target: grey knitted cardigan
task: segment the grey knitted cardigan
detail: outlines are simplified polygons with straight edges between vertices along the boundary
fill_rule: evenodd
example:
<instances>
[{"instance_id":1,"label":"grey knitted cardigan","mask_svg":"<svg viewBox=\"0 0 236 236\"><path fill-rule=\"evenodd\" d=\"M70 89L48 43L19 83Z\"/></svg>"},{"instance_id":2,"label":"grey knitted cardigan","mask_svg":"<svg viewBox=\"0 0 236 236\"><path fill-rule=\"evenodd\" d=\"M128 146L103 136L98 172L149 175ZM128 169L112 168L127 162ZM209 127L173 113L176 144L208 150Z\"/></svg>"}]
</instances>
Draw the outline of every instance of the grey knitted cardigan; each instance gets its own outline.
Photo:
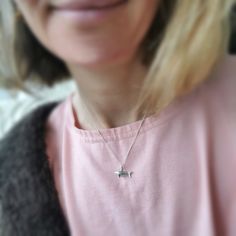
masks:
<instances>
[{"instance_id":1,"label":"grey knitted cardigan","mask_svg":"<svg viewBox=\"0 0 236 236\"><path fill-rule=\"evenodd\" d=\"M45 125L50 111L55 107L56 103L51 103L36 109L20 121L4 138L0 143L0 236L66 236L70 235L68 226L64 215L63 214L55 187L53 177L50 170L46 155L45 134Z\"/></svg>"}]
</instances>

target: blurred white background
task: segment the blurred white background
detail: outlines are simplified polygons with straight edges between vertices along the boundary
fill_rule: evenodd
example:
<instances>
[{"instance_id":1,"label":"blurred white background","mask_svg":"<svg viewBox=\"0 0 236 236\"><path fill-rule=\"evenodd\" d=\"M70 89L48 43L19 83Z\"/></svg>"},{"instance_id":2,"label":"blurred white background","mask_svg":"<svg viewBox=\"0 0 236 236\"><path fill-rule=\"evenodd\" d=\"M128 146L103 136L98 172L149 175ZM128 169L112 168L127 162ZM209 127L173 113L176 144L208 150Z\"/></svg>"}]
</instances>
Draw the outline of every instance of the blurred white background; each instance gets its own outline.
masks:
<instances>
[{"instance_id":1,"label":"blurred white background","mask_svg":"<svg viewBox=\"0 0 236 236\"><path fill-rule=\"evenodd\" d=\"M22 91L17 91L0 88L0 140L8 130L19 120L28 113L38 106L45 103L52 101L60 101L64 99L75 90L76 87L74 81L70 80L56 85L50 88L37 84L30 84L28 85L31 91L33 92L34 96Z\"/></svg>"}]
</instances>

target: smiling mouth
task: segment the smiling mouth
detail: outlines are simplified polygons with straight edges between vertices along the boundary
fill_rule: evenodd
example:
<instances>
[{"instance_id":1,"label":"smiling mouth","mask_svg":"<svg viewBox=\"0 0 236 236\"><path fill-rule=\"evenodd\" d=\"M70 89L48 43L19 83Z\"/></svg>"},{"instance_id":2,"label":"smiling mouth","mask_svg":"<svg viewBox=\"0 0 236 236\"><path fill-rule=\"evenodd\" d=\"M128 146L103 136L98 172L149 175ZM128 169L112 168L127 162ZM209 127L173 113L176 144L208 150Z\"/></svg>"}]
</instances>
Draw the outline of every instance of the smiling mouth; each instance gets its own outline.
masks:
<instances>
[{"instance_id":1,"label":"smiling mouth","mask_svg":"<svg viewBox=\"0 0 236 236\"><path fill-rule=\"evenodd\" d=\"M85 3L75 2L67 3L56 6L51 6L52 9L62 11L83 11L100 10L106 10L117 7L124 4L125 3L129 1L127 0L117 0L119 1L104 4L94 3Z\"/></svg>"},{"instance_id":2,"label":"smiling mouth","mask_svg":"<svg viewBox=\"0 0 236 236\"><path fill-rule=\"evenodd\" d=\"M52 6L51 11L53 15L60 18L77 25L84 29L100 26L104 23L109 22L109 19L113 19L115 17L119 17L126 4L131 0L103 0L99 2L98 0L95 3L95 0L88 0L84 3L79 2L79 0L73 2Z\"/></svg>"}]
</instances>

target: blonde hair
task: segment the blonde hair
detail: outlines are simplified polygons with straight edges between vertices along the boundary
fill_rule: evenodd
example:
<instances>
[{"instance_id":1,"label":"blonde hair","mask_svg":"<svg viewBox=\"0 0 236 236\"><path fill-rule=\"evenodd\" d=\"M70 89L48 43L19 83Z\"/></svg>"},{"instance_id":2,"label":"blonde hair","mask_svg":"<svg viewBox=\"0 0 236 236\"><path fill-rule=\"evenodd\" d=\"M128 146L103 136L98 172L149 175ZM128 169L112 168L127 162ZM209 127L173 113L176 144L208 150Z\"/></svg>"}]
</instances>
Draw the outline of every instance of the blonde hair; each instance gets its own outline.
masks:
<instances>
[{"instance_id":1,"label":"blonde hair","mask_svg":"<svg viewBox=\"0 0 236 236\"><path fill-rule=\"evenodd\" d=\"M209 74L218 62L227 52L229 42L230 30L230 13L235 0L160 0L163 6L162 13L162 20L158 17L158 13L150 33L144 43L147 47L146 53L150 54L149 72L145 80L138 105L138 109L142 109L146 108L151 113L161 110L177 98L189 92L198 85L208 78ZM34 37L23 22L16 26L15 18L16 10L13 3L9 0L0 0L0 54L0 76L7 78L9 82L13 78L18 78L18 80L14 80L14 84L21 84L22 80L26 80L33 74L41 78L41 81L47 84L52 84L58 80L69 76L68 72L63 66L61 61L53 56L45 49L40 44ZM24 34L21 38L21 44L25 43L35 49L33 54L24 49L20 51L21 47L17 43L17 27L24 29ZM157 25L159 18L162 22L163 30L156 29L161 25ZM27 51L28 55L21 56ZM38 62L30 65L31 61ZM45 64L48 65L46 70ZM27 41L29 37L31 41Z\"/></svg>"},{"instance_id":2,"label":"blonde hair","mask_svg":"<svg viewBox=\"0 0 236 236\"><path fill-rule=\"evenodd\" d=\"M207 79L214 67L227 52L228 48L231 25L230 19L230 15L235 0L177 0L174 12L168 23L162 42L159 47L153 60L140 97L139 107L148 107L149 112L156 112L161 110L177 98L186 94Z\"/></svg>"},{"instance_id":3,"label":"blonde hair","mask_svg":"<svg viewBox=\"0 0 236 236\"><path fill-rule=\"evenodd\" d=\"M52 85L56 82L70 78L69 72L63 61L53 55L45 48L41 44L33 34L25 22L23 17L17 8L13 0L0 0L0 85L22 89L26 89L23 82L27 80L37 80L47 85Z\"/></svg>"}]
</instances>

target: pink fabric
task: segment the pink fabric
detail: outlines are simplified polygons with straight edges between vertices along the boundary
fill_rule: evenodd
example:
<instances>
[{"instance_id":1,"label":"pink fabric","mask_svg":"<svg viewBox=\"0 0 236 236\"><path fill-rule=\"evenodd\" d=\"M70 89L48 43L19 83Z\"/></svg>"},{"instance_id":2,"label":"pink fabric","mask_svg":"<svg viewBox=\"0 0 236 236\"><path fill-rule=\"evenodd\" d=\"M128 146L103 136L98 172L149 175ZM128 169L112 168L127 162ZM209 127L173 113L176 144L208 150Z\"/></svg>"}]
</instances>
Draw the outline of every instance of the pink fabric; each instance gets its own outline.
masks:
<instances>
[{"instance_id":1,"label":"pink fabric","mask_svg":"<svg viewBox=\"0 0 236 236\"><path fill-rule=\"evenodd\" d=\"M208 81L185 98L174 103L159 116L153 116L146 119L128 160L127 169L134 172L133 178L119 178L113 173L119 168L119 164L110 152L96 131L83 130L75 126L75 119L72 108L71 96L55 108L48 121L47 151L59 196L60 201L73 236L102 236L107 235L116 236L120 235L131 236L158 236L211 236L215 235L226 236L236 236L236 230L236 87L236 58L228 55ZM103 135L112 149L123 159L139 125L139 121L121 127L102 130Z\"/></svg>"}]
</instances>

